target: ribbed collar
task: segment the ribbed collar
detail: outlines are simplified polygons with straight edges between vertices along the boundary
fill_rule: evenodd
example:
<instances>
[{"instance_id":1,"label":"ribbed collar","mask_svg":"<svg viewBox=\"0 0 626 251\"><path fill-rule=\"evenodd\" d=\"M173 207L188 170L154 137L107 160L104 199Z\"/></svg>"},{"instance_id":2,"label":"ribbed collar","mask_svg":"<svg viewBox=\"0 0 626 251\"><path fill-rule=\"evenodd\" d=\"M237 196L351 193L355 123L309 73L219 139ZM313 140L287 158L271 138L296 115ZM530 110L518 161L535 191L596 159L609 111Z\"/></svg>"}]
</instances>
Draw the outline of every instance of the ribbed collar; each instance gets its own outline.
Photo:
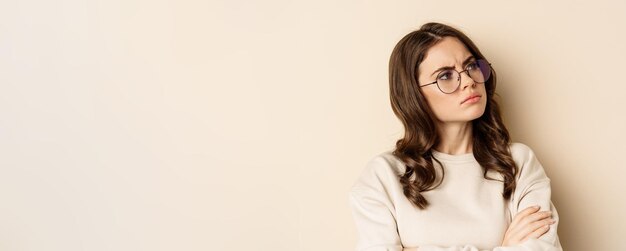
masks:
<instances>
[{"instance_id":1,"label":"ribbed collar","mask_svg":"<svg viewBox=\"0 0 626 251\"><path fill-rule=\"evenodd\" d=\"M433 149L431 149L433 157L441 161L450 162L475 162L476 160L473 155L473 153L469 153L463 154L453 155L445 153L440 152Z\"/></svg>"}]
</instances>

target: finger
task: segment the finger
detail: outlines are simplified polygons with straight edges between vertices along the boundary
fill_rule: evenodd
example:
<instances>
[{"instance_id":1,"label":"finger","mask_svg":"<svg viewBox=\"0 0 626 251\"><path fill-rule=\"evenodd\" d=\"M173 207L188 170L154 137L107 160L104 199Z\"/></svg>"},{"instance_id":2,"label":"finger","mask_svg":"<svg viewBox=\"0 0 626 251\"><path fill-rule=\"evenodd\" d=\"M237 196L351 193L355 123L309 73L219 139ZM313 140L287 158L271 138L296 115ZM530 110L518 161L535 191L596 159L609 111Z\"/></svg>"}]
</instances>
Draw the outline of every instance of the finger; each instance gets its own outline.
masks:
<instances>
[{"instance_id":1,"label":"finger","mask_svg":"<svg viewBox=\"0 0 626 251\"><path fill-rule=\"evenodd\" d=\"M541 212L536 212L526 217L528 220L532 222L541 220L552 216L552 211L539 211Z\"/></svg>"},{"instance_id":2,"label":"finger","mask_svg":"<svg viewBox=\"0 0 626 251\"><path fill-rule=\"evenodd\" d=\"M527 235L532 231L536 229L528 229L528 224L531 223L527 220L525 220L529 215L534 214L540 209L538 206L531 206L519 212L515 217L512 222L509 226L506 232L507 236L509 236L513 239L519 240Z\"/></svg>"},{"instance_id":3,"label":"finger","mask_svg":"<svg viewBox=\"0 0 626 251\"><path fill-rule=\"evenodd\" d=\"M552 213L551 211L542 211L540 212L536 212L524 217L520 222L523 224L530 224L534 222L538 221L551 217Z\"/></svg>"},{"instance_id":4,"label":"finger","mask_svg":"<svg viewBox=\"0 0 626 251\"><path fill-rule=\"evenodd\" d=\"M522 239L522 242L530 238L537 239L547 232L550 228L550 225L543 225L543 226L537 229Z\"/></svg>"},{"instance_id":5,"label":"finger","mask_svg":"<svg viewBox=\"0 0 626 251\"><path fill-rule=\"evenodd\" d=\"M511 224L512 225L516 224L521 221L524 217L538 211L540 208L537 206L530 206L532 207L527 207L527 208L521 211L516 215L515 216Z\"/></svg>"},{"instance_id":6,"label":"finger","mask_svg":"<svg viewBox=\"0 0 626 251\"><path fill-rule=\"evenodd\" d=\"M536 231L537 231L546 226L548 226L554 223L555 221L549 218L538 221L536 221L530 224L524 225L526 226L522 228L517 232L516 233L516 237L522 239Z\"/></svg>"},{"instance_id":7,"label":"finger","mask_svg":"<svg viewBox=\"0 0 626 251\"><path fill-rule=\"evenodd\" d=\"M528 226L527 225L523 225L517 224L519 225L513 226L511 225L506 233L508 237L508 239L514 242L520 242L522 238L526 236L526 234L527 236L529 231L524 229L525 227L528 228Z\"/></svg>"}]
</instances>

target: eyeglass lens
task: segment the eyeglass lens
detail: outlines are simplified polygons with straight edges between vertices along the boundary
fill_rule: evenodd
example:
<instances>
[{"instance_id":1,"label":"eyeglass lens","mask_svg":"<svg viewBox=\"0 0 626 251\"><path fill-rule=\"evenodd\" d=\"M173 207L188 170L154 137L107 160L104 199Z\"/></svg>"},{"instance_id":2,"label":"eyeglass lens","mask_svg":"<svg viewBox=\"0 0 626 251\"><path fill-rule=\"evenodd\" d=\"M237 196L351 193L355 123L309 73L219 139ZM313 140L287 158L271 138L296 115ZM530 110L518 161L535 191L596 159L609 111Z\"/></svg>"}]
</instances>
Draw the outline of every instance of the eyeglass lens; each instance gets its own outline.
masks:
<instances>
[{"instance_id":1,"label":"eyeglass lens","mask_svg":"<svg viewBox=\"0 0 626 251\"><path fill-rule=\"evenodd\" d=\"M471 62L467 65L465 69L471 79L478 83L483 83L489 79L491 74L490 64L486 60L478 59L477 61ZM445 70L438 74L437 79L437 84L440 90L445 93L451 93L455 91L460 85L460 74L455 70L451 69L449 70Z\"/></svg>"}]
</instances>

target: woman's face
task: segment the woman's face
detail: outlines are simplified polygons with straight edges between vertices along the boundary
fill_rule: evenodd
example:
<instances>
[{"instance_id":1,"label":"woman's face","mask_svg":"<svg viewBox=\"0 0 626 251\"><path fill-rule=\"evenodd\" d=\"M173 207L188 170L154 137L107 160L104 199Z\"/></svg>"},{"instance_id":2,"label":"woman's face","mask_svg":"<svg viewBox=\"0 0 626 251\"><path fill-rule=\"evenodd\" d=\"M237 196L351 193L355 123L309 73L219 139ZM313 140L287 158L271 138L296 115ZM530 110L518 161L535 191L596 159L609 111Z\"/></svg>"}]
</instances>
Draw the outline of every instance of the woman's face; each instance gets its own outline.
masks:
<instances>
[{"instance_id":1,"label":"woman's face","mask_svg":"<svg viewBox=\"0 0 626 251\"><path fill-rule=\"evenodd\" d=\"M461 79L459 88L454 92L450 94L446 94L440 91L436 84L420 87L423 94L439 122L447 123L462 122L467 122L480 117L484 113L486 105L487 97L484 83L476 83L465 72L460 75ZM461 41L454 37L444 37L442 40L428 50L424 59L419 66L418 70L419 74L418 79L420 85L424 85L436 81L439 73L445 70L438 70L440 67L451 66L459 72L463 71L466 65L462 65L469 58L473 56ZM468 97L474 95L481 95L477 102L464 102Z\"/></svg>"}]
</instances>

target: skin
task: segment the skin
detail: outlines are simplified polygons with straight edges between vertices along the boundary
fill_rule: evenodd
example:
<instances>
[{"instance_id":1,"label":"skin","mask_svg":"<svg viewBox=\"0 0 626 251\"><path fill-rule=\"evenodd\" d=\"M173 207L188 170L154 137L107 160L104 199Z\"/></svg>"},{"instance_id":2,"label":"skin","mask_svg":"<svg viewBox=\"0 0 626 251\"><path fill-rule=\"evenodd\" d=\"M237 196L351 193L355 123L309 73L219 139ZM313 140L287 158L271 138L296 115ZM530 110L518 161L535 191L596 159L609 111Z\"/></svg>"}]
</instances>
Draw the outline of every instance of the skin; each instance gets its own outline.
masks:
<instances>
[{"instance_id":1,"label":"skin","mask_svg":"<svg viewBox=\"0 0 626 251\"><path fill-rule=\"evenodd\" d=\"M486 90L484 84L475 83L466 73L462 73L460 88L453 93L447 94L440 91L436 84L421 87L421 90L434 114L438 125L441 142L435 149L440 152L451 154L460 154L472 152L471 135L472 137L472 125L471 121L479 117L484 113L486 106ZM439 68L443 66L455 66L455 69L460 72L464 70L463 61L472 55L462 42L455 38L451 37L445 37L438 43L429 49L424 59L418 67L419 76L417 81L422 85L436 81L438 72L434 72ZM473 104L461 103L472 94L477 94L482 96L478 102Z\"/></svg>"},{"instance_id":2,"label":"skin","mask_svg":"<svg viewBox=\"0 0 626 251\"><path fill-rule=\"evenodd\" d=\"M461 85L456 91L450 94L446 94L440 91L435 84L422 87L420 88L434 114L438 125L441 141L439 145L435 146L435 150L452 155L472 153L472 125L471 121L482 116L486 108L487 96L484 84L475 82L465 73L461 73ZM459 73L466 68L462 63L472 54L461 41L453 37L446 37L429 49L423 61L418 68L418 82L422 85L436 81L439 68L443 66L454 66ZM555 222L551 218L551 211L539 211L539 208L528 207L516 215L509 226L502 241L502 246L512 246L521 243L530 238L538 238L549 230L549 226ZM481 95L480 101L471 104L462 103L466 98L474 94ZM405 251L417 251L419 248L404 248Z\"/></svg>"}]
</instances>

